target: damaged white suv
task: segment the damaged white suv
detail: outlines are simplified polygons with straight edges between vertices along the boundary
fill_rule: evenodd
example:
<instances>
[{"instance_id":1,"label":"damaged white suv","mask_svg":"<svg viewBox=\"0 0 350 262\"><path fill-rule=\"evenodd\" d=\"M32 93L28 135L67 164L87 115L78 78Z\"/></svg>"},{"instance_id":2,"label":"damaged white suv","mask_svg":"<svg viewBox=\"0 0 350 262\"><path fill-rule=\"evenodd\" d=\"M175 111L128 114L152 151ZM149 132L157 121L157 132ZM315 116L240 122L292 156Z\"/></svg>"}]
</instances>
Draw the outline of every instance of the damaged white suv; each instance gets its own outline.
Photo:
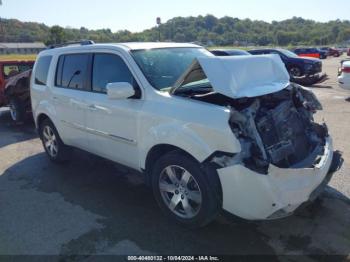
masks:
<instances>
[{"instance_id":1,"label":"damaged white suv","mask_svg":"<svg viewBox=\"0 0 350 262\"><path fill-rule=\"evenodd\" d=\"M76 45L50 49L40 53L34 67L31 82L31 95L34 118L46 152L52 161L62 161L68 159L70 148L77 147L142 172L146 175L146 181L152 186L155 198L162 210L176 221L191 226L202 226L212 221L222 209L242 218L252 220L274 219L290 214L302 204L317 196L341 164L341 155L333 151L332 142L325 125L314 123L313 114L322 107L312 92L302 87L289 82L289 75L279 57L272 55L261 56L215 57L201 47L190 44L158 43L95 44L91 42L83 42Z\"/></svg>"}]
</instances>

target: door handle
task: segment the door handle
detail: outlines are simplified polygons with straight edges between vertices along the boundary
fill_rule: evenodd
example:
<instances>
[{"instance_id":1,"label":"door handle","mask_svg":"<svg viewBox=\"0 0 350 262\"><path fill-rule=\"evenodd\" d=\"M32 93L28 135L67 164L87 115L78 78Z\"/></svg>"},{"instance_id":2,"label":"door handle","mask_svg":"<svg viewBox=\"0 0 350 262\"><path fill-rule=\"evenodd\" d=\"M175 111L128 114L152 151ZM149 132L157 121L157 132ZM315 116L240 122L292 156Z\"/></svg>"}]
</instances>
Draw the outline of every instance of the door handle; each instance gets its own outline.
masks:
<instances>
[{"instance_id":1,"label":"door handle","mask_svg":"<svg viewBox=\"0 0 350 262\"><path fill-rule=\"evenodd\" d=\"M59 98L55 96L52 97L53 103L58 104L59 102Z\"/></svg>"},{"instance_id":2,"label":"door handle","mask_svg":"<svg viewBox=\"0 0 350 262\"><path fill-rule=\"evenodd\" d=\"M98 110L98 108L93 104L91 105L89 105L88 108L89 110L94 111Z\"/></svg>"}]
</instances>

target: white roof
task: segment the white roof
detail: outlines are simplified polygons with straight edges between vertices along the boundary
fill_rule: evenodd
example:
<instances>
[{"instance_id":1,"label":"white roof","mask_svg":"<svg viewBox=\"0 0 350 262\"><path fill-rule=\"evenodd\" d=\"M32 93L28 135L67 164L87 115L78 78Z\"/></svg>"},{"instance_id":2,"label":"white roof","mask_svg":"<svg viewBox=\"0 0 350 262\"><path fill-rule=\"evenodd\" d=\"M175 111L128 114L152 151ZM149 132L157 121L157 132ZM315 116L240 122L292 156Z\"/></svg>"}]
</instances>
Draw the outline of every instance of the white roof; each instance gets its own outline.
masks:
<instances>
[{"instance_id":1,"label":"white roof","mask_svg":"<svg viewBox=\"0 0 350 262\"><path fill-rule=\"evenodd\" d=\"M243 56L213 57L198 57L197 62L193 63L187 72L178 82L175 86L175 88L179 87L181 83L194 81L203 77L199 66L202 68L203 72L210 82L213 89L217 92L226 96L234 98L253 97L264 95L276 92L286 88L289 84L290 77L282 61L279 56L274 54L275 55ZM191 72L193 77L191 77Z\"/></svg>"},{"instance_id":2,"label":"white roof","mask_svg":"<svg viewBox=\"0 0 350 262\"><path fill-rule=\"evenodd\" d=\"M198 48L202 47L194 44L184 43L179 43L157 42L131 42L129 43L103 43L84 45L77 44L73 44L55 48L45 50L41 54L61 53L80 50L91 50L109 48L121 48L127 51L130 50L139 50L157 48L177 48L175 47L182 48L187 47Z\"/></svg>"},{"instance_id":3,"label":"white roof","mask_svg":"<svg viewBox=\"0 0 350 262\"><path fill-rule=\"evenodd\" d=\"M186 43L181 43L163 42L131 42L127 43L121 43L117 45L122 45L126 47L131 50L151 49L154 48L165 48L184 47L201 47L199 46L194 44Z\"/></svg>"}]
</instances>

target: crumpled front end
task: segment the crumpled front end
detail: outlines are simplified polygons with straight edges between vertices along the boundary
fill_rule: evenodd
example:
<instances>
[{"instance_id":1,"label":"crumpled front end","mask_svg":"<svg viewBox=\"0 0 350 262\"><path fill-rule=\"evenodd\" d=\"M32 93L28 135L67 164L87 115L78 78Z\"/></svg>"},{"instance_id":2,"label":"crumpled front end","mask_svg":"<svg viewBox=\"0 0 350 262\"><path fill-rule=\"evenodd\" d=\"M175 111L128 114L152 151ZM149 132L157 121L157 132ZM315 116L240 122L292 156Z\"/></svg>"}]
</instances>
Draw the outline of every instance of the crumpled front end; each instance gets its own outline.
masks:
<instances>
[{"instance_id":1,"label":"crumpled front end","mask_svg":"<svg viewBox=\"0 0 350 262\"><path fill-rule=\"evenodd\" d=\"M236 215L250 220L272 219L285 216L291 213L302 204L310 200L314 195L314 191L320 191L319 187L328 183L330 176L341 164L341 156L334 157L332 141L325 124L314 123L313 115L316 111L322 109L321 105L311 91L292 83L288 88L272 94L249 99L237 100L232 103L231 112L230 127L240 142L242 147L241 153L230 156L213 157L211 161L218 165L218 172L222 186L223 198L223 208Z\"/></svg>"},{"instance_id":2,"label":"crumpled front end","mask_svg":"<svg viewBox=\"0 0 350 262\"><path fill-rule=\"evenodd\" d=\"M290 214L303 203L309 201L313 193L324 181L328 182L330 178L326 175L331 175L330 170L333 158L332 140L328 137L324 149L324 153L318 165L313 168L280 168L271 164L266 175L262 175L252 170L241 164L234 165L219 169L218 172L222 186L223 196L223 209L240 217L251 220L275 219L286 216Z\"/></svg>"}]
</instances>

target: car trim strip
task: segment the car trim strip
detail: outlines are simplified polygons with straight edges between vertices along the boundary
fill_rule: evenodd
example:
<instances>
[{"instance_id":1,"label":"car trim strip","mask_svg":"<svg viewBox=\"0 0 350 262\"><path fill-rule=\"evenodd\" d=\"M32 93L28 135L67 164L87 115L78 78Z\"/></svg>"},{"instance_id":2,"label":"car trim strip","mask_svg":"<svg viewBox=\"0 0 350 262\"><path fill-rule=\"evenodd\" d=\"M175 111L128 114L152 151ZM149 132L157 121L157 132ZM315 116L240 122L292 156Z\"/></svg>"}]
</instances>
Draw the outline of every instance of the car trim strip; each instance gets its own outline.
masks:
<instances>
[{"instance_id":1,"label":"car trim strip","mask_svg":"<svg viewBox=\"0 0 350 262\"><path fill-rule=\"evenodd\" d=\"M108 133L98 130L82 126L82 125L75 123L68 122L63 120L61 120L61 122L68 126L84 131L91 134L97 135L114 140L123 142L128 143L133 145L137 145L137 141L112 134Z\"/></svg>"}]
</instances>

